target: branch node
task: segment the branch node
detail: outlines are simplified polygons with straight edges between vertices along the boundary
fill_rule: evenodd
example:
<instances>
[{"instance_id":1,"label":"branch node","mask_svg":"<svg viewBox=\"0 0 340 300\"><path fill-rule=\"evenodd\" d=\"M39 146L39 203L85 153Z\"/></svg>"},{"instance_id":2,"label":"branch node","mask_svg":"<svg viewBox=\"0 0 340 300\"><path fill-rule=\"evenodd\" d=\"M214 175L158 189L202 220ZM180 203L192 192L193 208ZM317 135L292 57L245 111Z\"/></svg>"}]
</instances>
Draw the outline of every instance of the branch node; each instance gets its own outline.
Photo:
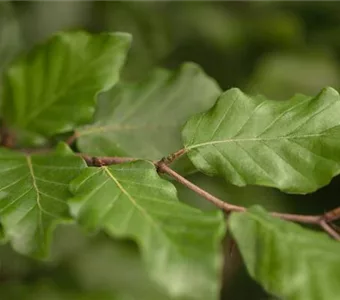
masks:
<instances>
[{"instance_id":1,"label":"branch node","mask_svg":"<svg viewBox=\"0 0 340 300\"><path fill-rule=\"evenodd\" d=\"M186 149L184 148L181 149L171 154L166 157L162 158L161 161L162 161L167 165L169 165L176 160L186 153Z\"/></svg>"},{"instance_id":2,"label":"branch node","mask_svg":"<svg viewBox=\"0 0 340 300\"><path fill-rule=\"evenodd\" d=\"M93 166L100 167L104 166L104 163L100 158L96 157L92 157L91 160Z\"/></svg>"},{"instance_id":3,"label":"branch node","mask_svg":"<svg viewBox=\"0 0 340 300\"><path fill-rule=\"evenodd\" d=\"M166 157L163 157L161 160L152 162L156 168L157 172L167 174L183 185L213 204L224 212L226 216L232 212L246 212L246 207L234 205L218 198L196 185L179 174L167 165L182 155L187 151L183 148L175 153ZM328 234L337 240L340 240L340 234L332 226L331 222L340 219L340 206L322 215L305 215L271 212L271 216L294 222L317 225L324 229ZM120 164L138 160L137 158L127 157L112 157L108 156L98 157L89 155L82 153L75 153L84 159L88 166L102 167L114 164Z\"/></svg>"},{"instance_id":4,"label":"branch node","mask_svg":"<svg viewBox=\"0 0 340 300\"><path fill-rule=\"evenodd\" d=\"M327 222L330 222L340 219L340 207L336 207L336 208L328 212L327 212L323 215L323 219Z\"/></svg>"}]
</instances>

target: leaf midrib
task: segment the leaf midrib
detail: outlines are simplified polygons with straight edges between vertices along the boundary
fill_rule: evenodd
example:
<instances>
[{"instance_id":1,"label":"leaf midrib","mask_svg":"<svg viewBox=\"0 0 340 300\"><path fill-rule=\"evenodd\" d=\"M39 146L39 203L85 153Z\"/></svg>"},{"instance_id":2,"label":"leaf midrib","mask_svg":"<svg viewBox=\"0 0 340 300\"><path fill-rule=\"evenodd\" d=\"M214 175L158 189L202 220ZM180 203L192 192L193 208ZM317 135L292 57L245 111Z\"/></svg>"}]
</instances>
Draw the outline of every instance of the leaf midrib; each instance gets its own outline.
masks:
<instances>
[{"instance_id":1,"label":"leaf midrib","mask_svg":"<svg viewBox=\"0 0 340 300\"><path fill-rule=\"evenodd\" d=\"M42 212L47 215L55 219L59 217L55 215L54 215L43 208L40 201L41 199L40 195L46 195L51 198L55 199L55 197L48 195L43 192L40 191L37 184L36 179L40 179L39 178L35 176L33 165L31 158L28 154L26 157L26 158L30 175L31 175L32 180L32 184L34 189L36 193L36 202L39 209L38 208L39 214L39 221L42 229ZM64 201L61 201L59 198L59 202L64 203Z\"/></svg>"},{"instance_id":2,"label":"leaf midrib","mask_svg":"<svg viewBox=\"0 0 340 300\"><path fill-rule=\"evenodd\" d=\"M226 143L247 142L269 141L278 141L282 140L299 139L304 139L316 137L328 136L332 136L334 134L326 133L319 133L315 134L298 135L294 136L282 136L272 137L262 138L258 137L248 138L234 138L221 140L211 141L201 143L188 146L184 147L188 150L211 145Z\"/></svg>"},{"instance_id":3,"label":"leaf midrib","mask_svg":"<svg viewBox=\"0 0 340 300\"><path fill-rule=\"evenodd\" d=\"M36 192L36 202L39 209L38 208L39 220L39 226L38 226L40 234L43 236L42 216L42 212L43 210L40 201L40 194L36 181L33 166L31 158L29 155L26 155L27 165L28 163L29 172L31 176L32 182L33 187ZM42 240L43 242L43 239Z\"/></svg>"},{"instance_id":4,"label":"leaf midrib","mask_svg":"<svg viewBox=\"0 0 340 300\"><path fill-rule=\"evenodd\" d=\"M118 179L114 176L106 166L102 167L107 174L114 182L121 191L131 202L145 217L156 230L162 234L165 238L165 239L169 241L169 239L168 235L163 232L160 227L154 220L146 210L138 204L134 198L130 195L120 183ZM181 253L181 250L174 246L177 243L174 243L170 242L169 244L170 246L175 248L178 253Z\"/></svg>"}]
</instances>

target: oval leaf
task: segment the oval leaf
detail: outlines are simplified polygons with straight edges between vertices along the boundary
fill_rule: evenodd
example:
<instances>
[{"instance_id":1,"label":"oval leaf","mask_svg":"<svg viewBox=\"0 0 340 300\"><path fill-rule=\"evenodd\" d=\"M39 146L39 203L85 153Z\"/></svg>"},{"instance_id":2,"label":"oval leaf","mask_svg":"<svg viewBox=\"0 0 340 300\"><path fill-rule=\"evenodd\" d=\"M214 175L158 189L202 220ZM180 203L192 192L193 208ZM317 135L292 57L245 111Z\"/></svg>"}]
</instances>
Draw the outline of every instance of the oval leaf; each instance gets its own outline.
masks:
<instances>
[{"instance_id":1,"label":"oval leaf","mask_svg":"<svg viewBox=\"0 0 340 300\"><path fill-rule=\"evenodd\" d=\"M338 299L340 294L339 278L340 274L340 243L333 240L324 234L305 229L298 225L272 217L259 207L253 207L246 212L232 214L229 221L230 228L239 248L248 271L252 277L256 280L269 292L283 299L292 300L321 300Z\"/></svg>"},{"instance_id":2,"label":"oval leaf","mask_svg":"<svg viewBox=\"0 0 340 300\"><path fill-rule=\"evenodd\" d=\"M159 159L166 155L179 149L181 145L180 129L190 116L208 109L214 104L216 98L220 93L220 89L214 80L206 75L196 64L187 63L174 73L164 70L156 70L145 80L136 84L119 84L112 91L99 101L99 108L93 124L77 130L78 146L82 152L89 153L93 155L111 156L116 155L127 156L148 159Z\"/></svg>"},{"instance_id":3,"label":"oval leaf","mask_svg":"<svg viewBox=\"0 0 340 300\"><path fill-rule=\"evenodd\" d=\"M312 192L329 183L332 177L339 174L340 150L340 96L333 88L326 88L313 98L297 95L290 100L281 102L268 100L258 96L253 98L236 89L227 90L218 100L215 106L207 112L191 118L183 130L183 138L189 157L196 167L209 175L220 175L234 184L241 186L252 184L276 187L286 192L293 193L305 193Z\"/></svg>"},{"instance_id":4,"label":"oval leaf","mask_svg":"<svg viewBox=\"0 0 340 300\"><path fill-rule=\"evenodd\" d=\"M77 176L82 169L87 167L80 157L70 154L70 150L60 148L57 153L46 155L26 155L5 149L0 149L0 171L1 175L0 186L0 218L4 233L6 237L11 243L14 249L19 252L25 254L30 254L37 257L46 256L50 239L51 231L58 222L69 220L70 218L66 201L71 195L68 186L69 182Z\"/></svg>"},{"instance_id":5,"label":"oval leaf","mask_svg":"<svg viewBox=\"0 0 340 300\"><path fill-rule=\"evenodd\" d=\"M116 237L126 237L135 239L141 248L142 256L153 279L167 289L172 296L185 296L196 299L217 299L219 291L218 277L221 265L220 243L224 233L224 221L221 212L204 213L179 202L177 198L175 187L170 183L160 178L152 164L144 161L138 161L130 163L107 167L95 168L88 168L77 178L71 184L71 189L75 196L70 202L71 211L81 225L92 232L101 229Z\"/></svg>"},{"instance_id":6,"label":"oval leaf","mask_svg":"<svg viewBox=\"0 0 340 300\"><path fill-rule=\"evenodd\" d=\"M118 33L112 34L108 33L93 35L83 32L63 32L55 35L43 45L38 46L27 55L14 63L5 74L4 89L4 117L7 125L33 131L48 136L59 133L73 130L76 125L83 124L90 121L95 109L95 100L97 93L110 89L118 80L119 72L124 62L126 54L130 44L130 38L128 34Z\"/></svg>"}]
</instances>

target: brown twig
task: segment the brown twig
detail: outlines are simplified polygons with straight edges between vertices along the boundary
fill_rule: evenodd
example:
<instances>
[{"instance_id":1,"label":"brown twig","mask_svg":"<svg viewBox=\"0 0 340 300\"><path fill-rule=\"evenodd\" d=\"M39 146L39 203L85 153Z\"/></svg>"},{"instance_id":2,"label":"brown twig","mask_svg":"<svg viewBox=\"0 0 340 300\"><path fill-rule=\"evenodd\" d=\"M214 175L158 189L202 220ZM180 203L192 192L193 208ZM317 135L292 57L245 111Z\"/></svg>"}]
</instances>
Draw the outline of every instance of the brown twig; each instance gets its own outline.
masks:
<instances>
[{"instance_id":1,"label":"brown twig","mask_svg":"<svg viewBox=\"0 0 340 300\"><path fill-rule=\"evenodd\" d=\"M157 165L159 171L167 174L174 178L177 181L190 189L218 207L223 210L227 212L235 211L236 212L242 212L246 210L244 207L233 205L223 201L220 199L214 196L197 186L180 175L169 167L168 168L167 164L162 161L160 161Z\"/></svg>"},{"instance_id":2,"label":"brown twig","mask_svg":"<svg viewBox=\"0 0 340 300\"><path fill-rule=\"evenodd\" d=\"M340 234L340 227L337 225L332 223L328 223L328 225L330 225L336 232Z\"/></svg>"},{"instance_id":3,"label":"brown twig","mask_svg":"<svg viewBox=\"0 0 340 300\"><path fill-rule=\"evenodd\" d=\"M338 207L330 211L325 213L324 216L324 220L325 218L326 222L331 222L335 220L340 219L340 207Z\"/></svg>"},{"instance_id":4,"label":"brown twig","mask_svg":"<svg viewBox=\"0 0 340 300\"><path fill-rule=\"evenodd\" d=\"M159 161L153 162L159 172L169 175L181 184L185 186L193 191L227 213L234 212L245 212L246 208L242 206L233 205L218 198L194 184L176 172L167 165L167 159L163 159ZM271 212L271 215L285 220L301 223L317 225L321 227L334 238L338 239L340 236L328 223L335 220L340 219L339 209L337 208L322 215L305 215ZM88 155L79 153L78 155L84 159L89 166L105 166L113 164L119 164L137 160L136 158L126 157L95 157Z\"/></svg>"},{"instance_id":5,"label":"brown twig","mask_svg":"<svg viewBox=\"0 0 340 300\"><path fill-rule=\"evenodd\" d=\"M157 169L157 171L168 175L175 179L176 181L190 189L222 210L227 213L234 212L244 212L248 209L242 206L233 205L218 198L194 184L176 172L167 165L185 153L185 149L181 149L181 150L159 161L153 161L153 163ZM329 235L338 240L340 240L340 235L337 231L333 229L330 223L336 220L340 220L340 206L322 215L307 215L291 214L275 212L270 213L273 217L277 217L289 221L301 223L317 225L324 229ZM83 158L88 165L98 167L124 163L138 160L138 158L126 157L112 157L108 156L98 157L81 153L77 153L77 155ZM42 149L44 154L50 149ZM36 151L32 152L36 154Z\"/></svg>"},{"instance_id":6,"label":"brown twig","mask_svg":"<svg viewBox=\"0 0 340 300\"><path fill-rule=\"evenodd\" d=\"M233 205L222 200L212 195L194 184L183 177L173 170L163 162L160 162L156 165L158 166L158 170L171 176L177 181L190 189L218 207L228 213L231 212L242 212L247 211L245 207ZM312 224L320 224L321 215L303 215L289 214L274 212L270 215L277 217L287 220L301 223Z\"/></svg>"},{"instance_id":7,"label":"brown twig","mask_svg":"<svg viewBox=\"0 0 340 300\"><path fill-rule=\"evenodd\" d=\"M320 215L308 215L290 214L284 213L272 212L271 214L272 216L284 219L288 221L299 222L297 223L314 224L319 224L320 220Z\"/></svg>"},{"instance_id":8,"label":"brown twig","mask_svg":"<svg viewBox=\"0 0 340 300\"><path fill-rule=\"evenodd\" d=\"M159 161L156 165L159 171L167 174L174 178L177 181L187 187L207 200L226 212L243 212L247 209L244 207L233 205L223 201L207 192L186 179L170 168L164 161ZM340 219L340 214L334 214L335 211L338 212L338 208L322 215L308 215L288 214L284 213L272 212L271 215L285 220L290 221L301 223L318 225L324 229L330 236L337 240L340 240L340 236L327 222L331 215L333 220L336 219L335 215Z\"/></svg>"},{"instance_id":9,"label":"brown twig","mask_svg":"<svg viewBox=\"0 0 340 300\"><path fill-rule=\"evenodd\" d=\"M321 219L319 223L319 224L324 230L325 231L331 236L335 239L338 240L340 240L340 236L327 222L323 219Z\"/></svg>"},{"instance_id":10,"label":"brown twig","mask_svg":"<svg viewBox=\"0 0 340 300\"><path fill-rule=\"evenodd\" d=\"M136 158L126 157L97 157L84 154L80 153L77 153L78 156L82 157L89 166L94 166L98 167L111 165L114 164L119 164L129 162L136 160Z\"/></svg>"},{"instance_id":11,"label":"brown twig","mask_svg":"<svg viewBox=\"0 0 340 300\"><path fill-rule=\"evenodd\" d=\"M64 142L70 146L72 145L79 136L77 131L76 131Z\"/></svg>"},{"instance_id":12,"label":"brown twig","mask_svg":"<svg viewBox=\"0 0 340 300\"><path fill-rule=\"evenodd\" d=\"M234 212L244 212L248 209L244 207L231 204L220 199L207 192L191 182L167 166L186 153L186 149L183 148L158 161L153 162L158 171L167 174L183 185L187 187L193 191L227 213ZM326 232L336 240L340 240L340 234L332 228L331 222L340 219L340 206L321 215L306 215L290 214L274 212L269 213L274 217L277 217L286 220L301 223L318 225ZM125 157L111 157L107 156L103 157L97 157L81 153L77 153L78 156L82 157L89 166L94 166L99 167L130 162L137 160L137 158ZM5 147L10 148L14 147L14 137L2 121L0 128L0 136L1 140L0 144ZM50 149L19 149L26 154L39 153L45 153L50 151ZM79 136L78 132L76 130L66 141L67 145L72 145Z\"/></svg>"},{"instance_id":13,"label":"brown twig","mask_svg":"<svg viewBox=\"0 0 340 300\"><path fill-rule=\"evenodd\" d=\"M181 149L177 151L163 159L163 162L168 165L170 164L179 158L186 153L186 149L184 148L182 149Z\"/></svg>"}]
</instances>

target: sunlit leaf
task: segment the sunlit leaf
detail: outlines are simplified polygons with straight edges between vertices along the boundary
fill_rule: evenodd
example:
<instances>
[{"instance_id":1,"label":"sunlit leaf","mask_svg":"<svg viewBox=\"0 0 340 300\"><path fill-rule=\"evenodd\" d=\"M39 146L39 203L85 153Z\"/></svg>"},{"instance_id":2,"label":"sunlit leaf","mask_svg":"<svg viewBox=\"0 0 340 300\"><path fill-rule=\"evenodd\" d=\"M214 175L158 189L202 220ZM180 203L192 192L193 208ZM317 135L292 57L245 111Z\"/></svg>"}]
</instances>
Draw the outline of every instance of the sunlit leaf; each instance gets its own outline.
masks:
<instances>
[{"instance_id":1,"label":"sunlit leaf","mask_svg":"<svg viewBox=\"0 0 340 300\"><path fill-rule=\"evenodd\" d=\"M203 73L199 67L193 64L184 64L177 72L173 73L163 70L156 70L145 80L137 84L121 84L116 87L100 101L94 124L77 130L78 140L78 146L81 151L95 155L122 155L148 159L158 159L181 148L180 128L189 117L196 113L201 112L211 107L220 93L220 90L215 81Z\"/></svg>"},{"instance_id":2,"label":"sunlit leaf","mask_svg":"<svg viewBox=\"0 0 340 300\"><path fill-rule=\"evenodd\" d=\"M241 186L252 184L276 187L284 191L292 193L305 193L312 192L330 182L331 178L339 173L340 151L340 96L333 88L326 88L313 98L300 95L295 96L291 100L282 102L267 100L260 96L251 97L236 89L229 90L220 97L214 107L207 112L191 118L183 130L183 136L185 147L191 160L198 169L210 175L220 175L234 184Z\"/></svg>"},{"instance_id":3,"label":"sunlit leaf","mask_svg":"<svg viewBox=\"0 0 340 300\"><path fill-rule=\"evenodd\" d=\"M48 136L58 133L72 130L77 125L91 121L95 108L97 94L110 88L117 82L120 70L124 62L131 38L128 34L118 33L113 34L107 33L92 35L81 31L79 32L65 32L56 34L45 43L37 47L27 55L15 62L7 71L4 82L4 95L3 99L5 120L8 126L21 128Z\"/></svg>"},{"instance_id":4,"label":"sunlit leaf","mask_svg":"<svg viewBox=\"0 0 340 300\"><path fill-rule=\"evenodd\" d=\"M75 196L70 202L71 212L82 226L91 231L102 229L116 237L134 238L140 247L143 259L152 278L162 285L173 296L186 296L196 299L217 299L219 290L218 277L221 266L221 261L219 245L224 231L223 215L219 212L204 213L179 202L176 194L176 190L172 184L160 178L152 164L143 160L126 164L97 168L88 168L77 178L71 184L71 189Z\"/></svg>"},{"instance_id":5,"label":"sunlit leaf","mask_svg":"<svg viewBox=\"0 0 340 300\"><path fill-rule=\"evenodd\" d=\"M70 150L61 145L56 153L43 155L27 155L5 149L0 149L0 171L1 175L0 184L0 218L4 233L6 237L10 242L15 250L24 254L30 254L38 257L45 256L47 252L49 244L51 232L57 223L71 219L66 201L70 196L68 185L71 180L78 175L85 165L82 159L70 153Z\"/></svg>"},{"instance_id":6,"label":"sunlit leaf","mask_svg":"<svg viewBox=\"0 0 340 300\"><path fill-rule=\"evenodd\" d=\"M292 300L320 300L337 299L340 293L339 277L340 273L340 243L329 238L326 234L304 229L298 225L272 217L259 207L253 207L245 213L236 213L231 215L229 222L230 228L239 248L249 273L256 280L269 292L283 299Z\"/></svg>"}]
</instances>

